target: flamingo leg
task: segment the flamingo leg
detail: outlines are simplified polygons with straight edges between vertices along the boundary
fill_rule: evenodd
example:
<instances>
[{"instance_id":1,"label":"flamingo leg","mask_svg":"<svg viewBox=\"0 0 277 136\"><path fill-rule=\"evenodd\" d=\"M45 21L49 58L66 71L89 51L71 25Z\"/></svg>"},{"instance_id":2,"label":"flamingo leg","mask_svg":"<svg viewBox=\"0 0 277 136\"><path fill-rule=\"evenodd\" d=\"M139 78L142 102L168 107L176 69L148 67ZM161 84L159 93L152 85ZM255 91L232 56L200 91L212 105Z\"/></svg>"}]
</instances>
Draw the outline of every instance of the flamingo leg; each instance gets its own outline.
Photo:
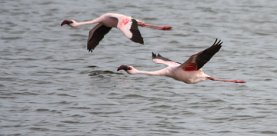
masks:
<instances>
[{"instance_id":1,"label":"flamingo leg","mask_svg":"<svg viewBox=\"0 0 277 136\"><path fill-rule=\"evenodd\" d=\"M171 26L165 25L158 26L158 25L149 24L142 22L144 21L138 20L137 21L139 26L144 27L155 29L160 30L170 30L173 28Z\"/></svg>"},{"instance_id":2,"label":"flamingo leg","mask_svg":"<svg viewBox=\"0 0 277 136\"><path fill-rule=\"evenodd\" d=\"M207 77L207 79L214 81L218 81L227 82L240 83L246 83L246 81L242 80L230 80L222 79L211 77Z\"/></svg>"}]
</instances>

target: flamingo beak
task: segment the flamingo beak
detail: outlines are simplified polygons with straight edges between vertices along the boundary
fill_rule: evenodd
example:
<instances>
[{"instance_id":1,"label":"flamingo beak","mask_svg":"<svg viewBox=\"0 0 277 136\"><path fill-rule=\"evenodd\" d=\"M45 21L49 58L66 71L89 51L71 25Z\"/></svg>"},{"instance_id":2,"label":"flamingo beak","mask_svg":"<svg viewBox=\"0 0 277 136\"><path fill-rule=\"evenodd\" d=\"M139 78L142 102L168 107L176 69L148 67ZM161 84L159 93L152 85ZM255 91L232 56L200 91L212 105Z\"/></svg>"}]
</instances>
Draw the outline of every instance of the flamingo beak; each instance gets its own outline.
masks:
<instances>
[{"instance_id":1,"label":"flamingo beak","mask_svg":"<svg viewBox=\"0 0 277 136\"><path fill-rule=\"evenodd\" d=\"M65 24L69 25L74 22L70 20L64 20L61 24L61 26L65 25Z\"/></svg>"},{"instance_id":2,"label":"flamingo beak","mask_svg":"<svg viewBox=\"0 0 277 136\"><path fill-rule=\"evenodd\" d=\"M118 67L117 71L123 70L128 71L126 70L131 70L129 66L125 65L122 65Z\"/></svg>"}]
</instances>

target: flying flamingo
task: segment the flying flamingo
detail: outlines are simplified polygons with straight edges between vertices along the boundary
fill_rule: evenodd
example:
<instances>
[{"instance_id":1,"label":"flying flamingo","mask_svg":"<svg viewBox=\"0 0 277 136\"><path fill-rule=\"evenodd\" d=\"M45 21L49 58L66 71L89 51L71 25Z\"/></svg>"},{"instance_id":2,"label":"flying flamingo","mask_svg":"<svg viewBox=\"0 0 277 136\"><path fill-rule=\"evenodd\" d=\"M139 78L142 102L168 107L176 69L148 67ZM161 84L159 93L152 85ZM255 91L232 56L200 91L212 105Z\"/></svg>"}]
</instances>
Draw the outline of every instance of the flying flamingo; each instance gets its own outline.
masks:
<instances>
[{"instance_id":1,"label":"flying flamingo","mask_svg":"<svg viewBox=\"0 0 277 136\"><path fill-rule=\"evenodd\" d=\"M89 33L87 44L87 48L91 53L103 38L111 29L113 27L115 27L122 31L125 36L131 40L137 43L144 44L144 42L140 32L138 28L138 26L150 28L160 30L170 30L173 28L170 26L158 26L150 24L147 24L140 20L132 18L132 17L120 14L114 13L106 13L97 18L93 20L88 21L78 22L75 20L65 20L61 23L61 27L62 26L66 24L74 28L82 25L91 24L98 24L90 30Z\"/></svg>"},{"instance_id":2,"label":"flying flamingo","mask_svg":"<svg viewBox=\"0 0 277 136\"><path fill-rule=\"evenodd\" d=\"M182 64L177 62L172 61L169 59L164 57L159 54L156 54L152 53L152 59L155 63L168 65L167 66L167 67L163 69L155 71L141 71L137 69L132 66L122 65L118 67L117 71L121 70L125 70L128 74L142 74L154 76L167 76L179 81L182 81L188 84L193 84L206 80L219 81L228 82L241 83L245 83L245 81L241 80L229 80L212 77L204 73L201 69L204 65L206 63L213 57L213 55L219 51L223 42L219 41L216 39L212 46L200 52L193 55L186 61Z\"/></svg>"}]
</instances>

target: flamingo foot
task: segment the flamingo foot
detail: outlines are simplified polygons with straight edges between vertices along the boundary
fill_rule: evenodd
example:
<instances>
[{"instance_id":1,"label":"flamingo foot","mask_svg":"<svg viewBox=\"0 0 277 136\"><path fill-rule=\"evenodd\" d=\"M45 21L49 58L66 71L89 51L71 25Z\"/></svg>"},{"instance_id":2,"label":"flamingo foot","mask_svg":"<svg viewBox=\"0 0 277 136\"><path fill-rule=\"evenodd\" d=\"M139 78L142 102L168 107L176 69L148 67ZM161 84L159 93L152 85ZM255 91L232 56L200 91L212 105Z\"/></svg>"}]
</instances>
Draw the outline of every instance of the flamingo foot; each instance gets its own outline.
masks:
<instances>
[{"instance_id":1,"label":"flamingo foot","mask_svg":"<svg viewBox=\"0 0 277 136\"><path fill-rule=\"evenodd\" d=\"M160 26L160 30L172 30L172 27L170 26Z\"/></svg>"},{"instance_id":2,"label":"flamingo foot","mask_svg":"<svg viewBox=\"0 0 277 136\"><path fill-rule=\"evenodd\" d=\"M234 80L234 83L246 83L246 81L242 80Z\"/></svg>"}]
</instances>

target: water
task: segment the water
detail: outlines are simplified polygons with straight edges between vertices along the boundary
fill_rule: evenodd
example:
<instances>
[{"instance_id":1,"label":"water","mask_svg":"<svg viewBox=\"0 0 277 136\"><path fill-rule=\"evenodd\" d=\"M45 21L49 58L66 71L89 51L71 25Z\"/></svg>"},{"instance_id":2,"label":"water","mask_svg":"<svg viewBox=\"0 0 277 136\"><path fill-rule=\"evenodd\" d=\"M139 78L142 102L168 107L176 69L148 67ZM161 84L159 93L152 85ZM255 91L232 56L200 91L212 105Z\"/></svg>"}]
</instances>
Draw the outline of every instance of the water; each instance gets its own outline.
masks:
<instances>
[{"instance_id":1,"label":"water","mask_svg":"<svg viewBox=\"0 0 277 136\"><path fill-rule=\"evenodd\" d=\"M140 0L130 2L109 0L57 1L46 0L42 1L32 0L1 0L0 17L1 26L0 55L0 135L35 135L67 135L112 135L116 136L137 135L165 135L182 136L186 135L195 136L203 135L208 136L260 136L277 135L277 101L276 97L277 49L276 45L277 27L277 1L271 0L216 0L186 1L180 0L166 1L158 0L154 1ZM204 67L206 73L214 76L246 80L247 84L238 84L207 81L194 85L189 85L164 77L151 77L140 75L129 75L115 70L122 64L132 65L144 70L154 70L163 68L164 66L151 63L151 56L152 51L174 60L183 62L191 55L211 45L216 37L224 41L222 50ZM127 14L153 24L168 24L174 26L173 32L158 31L140 28L146 44L142 46L128 40L118 30L113 29L98 46L92 54L86 50L86 40L89 29L93 26L84 26L79 29L72 29L68 27L60 27L60 23L64 19L88 20L106 12L115 12Z\"/></svg>"}]
</instances>

